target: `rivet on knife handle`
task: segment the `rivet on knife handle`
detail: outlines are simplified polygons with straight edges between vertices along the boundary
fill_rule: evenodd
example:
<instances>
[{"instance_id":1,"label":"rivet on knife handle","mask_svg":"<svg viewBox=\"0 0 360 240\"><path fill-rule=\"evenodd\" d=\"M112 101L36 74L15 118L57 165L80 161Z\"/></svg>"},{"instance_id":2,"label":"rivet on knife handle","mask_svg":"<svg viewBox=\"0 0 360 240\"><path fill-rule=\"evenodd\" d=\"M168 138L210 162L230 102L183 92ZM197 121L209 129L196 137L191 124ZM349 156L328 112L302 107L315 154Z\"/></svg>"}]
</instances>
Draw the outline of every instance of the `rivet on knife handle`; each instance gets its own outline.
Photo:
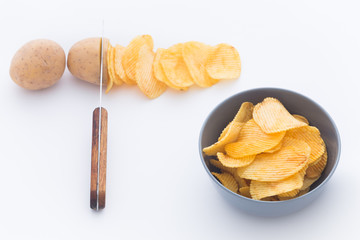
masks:
<instances>
[{"instance_id":1,"label":"rivet on knife handle","mask_svg":"<svg viewBox=\"0 0 360 240\"><path fill-rule=\"evenodd\" d=\"M106 184L106 171L107 149L107 132L108 114L106 109L102 107L97 107L93 112L92 140L91 168L90 205L91 208L95 210L103 209L105 206ZM98 134L100 130L100 135ZM101 124L101 126L98 125Z\"/></svg>"}]
</instances>

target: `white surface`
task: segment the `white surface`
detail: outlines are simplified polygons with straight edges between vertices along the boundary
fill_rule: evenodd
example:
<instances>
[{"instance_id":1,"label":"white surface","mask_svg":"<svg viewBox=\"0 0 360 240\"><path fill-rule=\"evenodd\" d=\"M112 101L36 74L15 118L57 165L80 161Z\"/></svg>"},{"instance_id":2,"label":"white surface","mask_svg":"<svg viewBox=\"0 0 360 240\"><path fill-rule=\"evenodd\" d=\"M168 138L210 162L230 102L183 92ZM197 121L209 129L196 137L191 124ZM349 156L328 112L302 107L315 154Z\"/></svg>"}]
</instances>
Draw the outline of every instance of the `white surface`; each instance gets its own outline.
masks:
<instances>
[{"instance_id":1,"label":"white surface","mask_svg":"<svg viewBox=\"0 0 360 240\"><path fill-rule=\"evenodd\" d=\"M360 31L359 1L186 1L57 1L14 1L2 5L0 12L1 45L0 64L0 107L1 150L0 239L124 239L281 239L331 239L356 236L360 210L359 181L359 143ZM273 219L254 217L237 211L218 194L202 166L198 155L198 137L201 125L208 113L222 100L240 91L258 87L279 87L297 91L315 100L327 110L336 122L342 137L342 155L337 170L320 198L307 208L293 215ZM105 33L112 43L127 44L136 34L152 34L156 47L168 47L173 44L193 40L214 44L226 42L235 46L241 54L243 71L239 80L222 82L208 89L193 88L183 93L169 90L156 100L149 100L135 87L120 87L104 97L104 105L109 111L107 194L107 208L98 214L89 209L91 122L92 111L98 105L98 88L74 78L66 70L60 82L50 89L34 92L23 90L11 81L8 72L11 59L18 48L29 40L48 37L63 46L66 53L76 41L101 34L101 19L105 17Z\"/></svg>"}]
</instances>

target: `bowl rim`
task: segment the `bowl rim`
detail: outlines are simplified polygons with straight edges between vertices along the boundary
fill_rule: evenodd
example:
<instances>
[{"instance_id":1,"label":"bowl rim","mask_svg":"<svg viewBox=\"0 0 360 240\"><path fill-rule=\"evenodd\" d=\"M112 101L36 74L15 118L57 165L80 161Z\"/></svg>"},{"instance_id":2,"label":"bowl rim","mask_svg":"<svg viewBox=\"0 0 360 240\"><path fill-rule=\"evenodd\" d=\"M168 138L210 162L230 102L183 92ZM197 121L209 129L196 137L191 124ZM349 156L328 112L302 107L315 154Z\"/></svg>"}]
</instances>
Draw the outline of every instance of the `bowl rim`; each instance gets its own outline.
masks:
<instances>
[{"instance_id":1,"label":"bowl rim","mask_svg":"<svg viewBox=\"0 0 360 240\"><path fill-rule=\"evenodd\" d=\"M271 205L276 204L281 204L285 202L298 201L303 198L305 198L318 189L320 189L327 183L334 173L338 165L341 153L341 143L340 134L336 125L334 121L327 111L319 104L310 98L298 92L282 88L262 87L264 88L255 88L241 91L230 96L224 99L220 102L209 112L204 121L200 130L198 145L200 157L203 166L210 177L221 189L235 197L248 201ZM307 100L322 110L326 117L327 117L334 128L335 132L336 139L338 143L337 155L335 157L335 162L333 167L326 178L317 186L313 189L306 193L298 197L286 200L276 201L265 201L248 198L231 191L222 185L211 173L205 162L201 145L202 137L204 130L205 126L215 111L220 108L223 104L240 95L247 93L255 92L260 91L270 91L275 91L286 92L292 94L297 95Z\"/></svg>"}]
</instances>

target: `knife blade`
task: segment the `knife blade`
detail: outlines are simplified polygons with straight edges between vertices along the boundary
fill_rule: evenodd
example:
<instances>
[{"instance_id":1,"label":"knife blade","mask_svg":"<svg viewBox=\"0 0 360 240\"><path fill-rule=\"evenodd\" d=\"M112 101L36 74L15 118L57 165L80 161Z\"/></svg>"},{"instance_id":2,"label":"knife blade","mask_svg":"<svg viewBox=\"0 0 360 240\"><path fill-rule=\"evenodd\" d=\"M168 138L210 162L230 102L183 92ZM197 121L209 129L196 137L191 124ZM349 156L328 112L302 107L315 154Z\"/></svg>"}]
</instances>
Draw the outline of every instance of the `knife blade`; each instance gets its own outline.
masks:
<instances>
[{"instance_id":1,"label":"knife blade","mask_svg":"<svg viewBox=\"0 0 360 240\"><path fill-rule=\"evenodd\" d=\"M106 176L107 154L107 133L108 113L106 109L102 105L103 78L104 54L105 51L104 46L104 23L103 21L102 30L102 34L100 40L100 73L99 80L100 84L99 89L99 106L94 109L93 113L92 136L91 166L91 172L90 195L90 208L95 210L99 210L105 208L106 186Z\"/></svg>"}]
</instances>

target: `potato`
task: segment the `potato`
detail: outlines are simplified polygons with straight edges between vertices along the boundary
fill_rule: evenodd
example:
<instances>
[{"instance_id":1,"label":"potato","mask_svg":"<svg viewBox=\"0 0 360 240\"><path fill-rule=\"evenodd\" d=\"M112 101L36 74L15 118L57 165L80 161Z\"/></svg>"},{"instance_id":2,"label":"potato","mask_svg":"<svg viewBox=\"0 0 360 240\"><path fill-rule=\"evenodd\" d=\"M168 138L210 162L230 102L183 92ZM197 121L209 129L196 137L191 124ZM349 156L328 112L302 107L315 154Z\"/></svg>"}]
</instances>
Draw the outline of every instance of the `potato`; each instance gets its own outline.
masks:
<instances>
[{"instance_id":1,"label":"potato","mask_svg":"<svg viewBox=\"0 0 360 240\"><path fill-rule=\"evenodd\" d=\"M60 45L53 41L45 39L39 39L28 42L17 51L12 60L10 67L10 75L14 82L25 89L34 90L44 89L53 85L60 79L64 72L66 60L64 51Z\"/></svg>"},{"instance_id":2,"label":"potato","mask_svg":"<svg viewBox=\"0 0 360 240\"><path fill-rule=\"evenodd\" d=\"M96 84L100 84L100 78L99 80L100 72L100 65L101 43L100 38L88 38L80 41L74 44L69 51L68 55L67 66L70 72L76 77L82 80L92 83ZM108 79L107 62L106 58L109 41L108 39L104 39L104 45L103 79L103 83L106 84Z\"/></svg>"}]
</instances>

